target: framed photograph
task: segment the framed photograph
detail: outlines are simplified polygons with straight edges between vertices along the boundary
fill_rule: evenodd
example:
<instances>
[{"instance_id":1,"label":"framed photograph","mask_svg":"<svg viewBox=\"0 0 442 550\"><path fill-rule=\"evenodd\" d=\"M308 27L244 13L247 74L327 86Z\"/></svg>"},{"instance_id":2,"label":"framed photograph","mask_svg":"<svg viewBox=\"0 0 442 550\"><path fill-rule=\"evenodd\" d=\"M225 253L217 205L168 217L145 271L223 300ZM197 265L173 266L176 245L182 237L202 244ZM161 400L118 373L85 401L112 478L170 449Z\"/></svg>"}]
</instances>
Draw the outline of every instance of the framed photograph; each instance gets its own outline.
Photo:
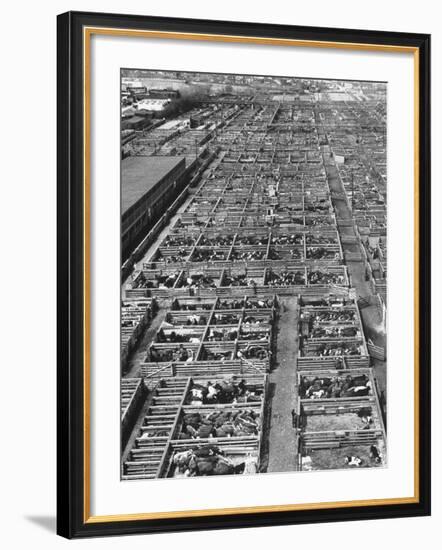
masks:
<instances>
[{"instance_id":1,"label":"framed photograph","mask_svg":"<svg viewBox=\"0 0 442 550\"><path fill-rule=\"evenodd\" d=\"M429 515L430 507L430 36L417 34L72 12L58 16L58 533L67 538Z\"/></svg>"}]
</instances>

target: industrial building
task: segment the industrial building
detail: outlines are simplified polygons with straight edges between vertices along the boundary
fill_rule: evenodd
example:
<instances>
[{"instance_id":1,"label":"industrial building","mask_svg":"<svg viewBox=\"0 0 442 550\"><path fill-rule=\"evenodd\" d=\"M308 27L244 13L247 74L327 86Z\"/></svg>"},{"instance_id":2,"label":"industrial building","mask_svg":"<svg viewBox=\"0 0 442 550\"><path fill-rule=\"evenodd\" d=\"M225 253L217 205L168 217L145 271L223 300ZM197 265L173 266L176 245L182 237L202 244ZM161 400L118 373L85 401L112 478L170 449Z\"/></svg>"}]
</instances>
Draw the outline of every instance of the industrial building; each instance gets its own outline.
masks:
<instances>
[{"instance_id":1,"label":"industrial building","mask_svg":"<svg viewBox=\"0 0 442 550\"><path fill-rule=\"evenodd\" d=\"M158 219L162 210L168 207L174 194L180 190L180 186L186 167L185 159L181 157L147 157L139 156L135 157L129 156L122 161L122 179L123 183L121 197L122 229L122 253L124 259L140 238Z\"/></svg>"},{"instance_id":2,"label":"industrial building","mask_svg":"<svg viewBox=\"0 0 442 550\"><path fill-rule=\"evenodd\" d=\"M381 83L345 83L299 79L249 76L239 80L242 89L209 93L187 112L129 141L129 157L122 161L123 233L133 227L138 237L128 236L122 274L122 439L121 476L123 480L378 467L387 465L385 332L380 331L386 306L386 85ZM207 82L207 78L185 73L184 82ZM185 175L184 159L193 161L191 174ZM180 177L184 179L179 193L173 186ZM237 82L223 74L221 82Z\"/></svg>"}]
</instances>

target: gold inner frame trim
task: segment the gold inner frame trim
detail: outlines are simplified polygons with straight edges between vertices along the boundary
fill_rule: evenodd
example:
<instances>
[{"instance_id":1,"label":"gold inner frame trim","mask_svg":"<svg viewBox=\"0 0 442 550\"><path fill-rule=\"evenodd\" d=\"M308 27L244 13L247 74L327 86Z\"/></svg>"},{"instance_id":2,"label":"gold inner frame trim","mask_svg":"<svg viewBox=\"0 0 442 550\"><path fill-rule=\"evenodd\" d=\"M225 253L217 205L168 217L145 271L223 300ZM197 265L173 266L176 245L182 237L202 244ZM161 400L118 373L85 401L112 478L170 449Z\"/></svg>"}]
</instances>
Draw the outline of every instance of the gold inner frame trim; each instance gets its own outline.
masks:
<instances>
[{"instance_id":1,"label":"gold inner frame trim","mask_svg":"<svg viewBox=\"0 0 442 550\"><path fill-rule=\"evenodd\" d=\"M83 408L84 430L84 488L83 511L84 523L95 523L163 519L205 517L217 515L248 514L309 510L338 509L359 506L381 506L399 504L405 505L419 502L419 310L419 69L419 49L415 47L390 45L304 40L212 34L124 29L118 29L102 27L84 27L83 32L84 136L84 205L84 275L84 401ZM90 130L91 35L101 35L121 37L148 38L241 43L264 45L336 49L396 53L412 53L414 64L414 252L414 442L414 495L410 497L278 505L225 508L95 516L91 515L90 450L91 446L90 435L90 289Z\"/></svg>"}]
</instances>

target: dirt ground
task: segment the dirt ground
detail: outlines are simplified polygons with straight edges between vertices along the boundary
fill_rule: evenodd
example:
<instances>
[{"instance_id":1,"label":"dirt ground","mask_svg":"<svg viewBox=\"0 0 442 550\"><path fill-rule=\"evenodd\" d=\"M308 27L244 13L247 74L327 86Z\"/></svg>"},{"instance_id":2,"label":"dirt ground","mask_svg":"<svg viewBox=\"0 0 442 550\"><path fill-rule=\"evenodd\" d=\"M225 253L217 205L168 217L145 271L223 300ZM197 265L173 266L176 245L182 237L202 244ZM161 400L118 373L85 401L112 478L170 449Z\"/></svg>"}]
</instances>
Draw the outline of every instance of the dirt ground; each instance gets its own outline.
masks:
<instances>
[{"instance_id":1,"label":"dirt ground","mask_svg":"<svg viewBox=\"0 0 442 550\"><path fill-rule=\"evenodd\" d=\"M355 469L355 466L347 466L345 462L345 456L356 456L362 459L362 465L358 468L375 467L379 467L383 464L378 464L370 458L369 453L370 445L353 446L346 446L341 448L331 449L312 450L309 455L312 460L312 469L315 470L338 469Z\"/></svg>"},{"instance_id":2,"label":"dirt ground","mask_svg":"<svg viewBox=\"0 0 442 550\"><path fill-rule=\"evenodd\" d=\"M277 338L275 364L269 378L271 388L273 389L269 404L270 410L270 424L266 435L268 439L268 464L267 471L276 472L293 471L297 469L296 458L297 450L295 430L292 425L292 417L291 412L296 406L297 397L295 392L298 339L298 306L296 297L280 298L281 305L280 314L277 325Z\"/></svg>"},{"instance_id":3,"label":"dirt ground","mask_svg":"<svg viewBox=\"0 0 442 550\"><path fill-rule=\"evenodd\" d=\"M356 413L347 413L349 414L319 415L311 415L307 416L307 421L305 431L310 432L341 430L355 430L364 428L364 424Z\"/></svg>"}]
</instances>

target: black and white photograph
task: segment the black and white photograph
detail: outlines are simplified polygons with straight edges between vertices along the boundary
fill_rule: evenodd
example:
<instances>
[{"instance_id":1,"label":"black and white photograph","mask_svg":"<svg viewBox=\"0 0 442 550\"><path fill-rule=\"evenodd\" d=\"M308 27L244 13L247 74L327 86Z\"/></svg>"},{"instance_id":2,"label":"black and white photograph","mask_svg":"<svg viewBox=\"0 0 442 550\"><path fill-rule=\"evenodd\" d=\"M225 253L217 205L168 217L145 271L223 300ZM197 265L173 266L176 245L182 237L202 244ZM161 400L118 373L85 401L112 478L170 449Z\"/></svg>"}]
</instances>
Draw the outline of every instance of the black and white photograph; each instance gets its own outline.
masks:
<instances>
[{"instance_id":1,"label":"black and white photograph","mask_svg":"<svg viewBox=\"0 0 442 550\"><path fill-rule=\"evenodd\" d=\"M101 546L107 550L201 550L269 550L287 540L289 550L342 550L346 542L357 550L433 548L442 520L442 474L435 457L442 455L442 400L437 397L442 378L432 337L442 331L442 287L437 276L441 272L442 192L442 166L436 153L442 150L442 85L442 29L436 2L400 6L376 0L358 10L350 0L243 2L97 0L36 3L6 3L3 12L3 171L3 364L9 376L3 382L2 545L4 549L65 550L71 539L78 550Z\"/></svg>"},{"instance_id":2,"label":"black and white photograph","mask_svg":"<svg viewBox=\"0 0 442 550\"><path fill-rule=\"evenodd\" d=\"M331 80L298 77L163 71L136 68L120 70L121 143L121 481L209 476L388 468L386 348L387 274L387 82Z\"/></svg>"}]
</instances>

